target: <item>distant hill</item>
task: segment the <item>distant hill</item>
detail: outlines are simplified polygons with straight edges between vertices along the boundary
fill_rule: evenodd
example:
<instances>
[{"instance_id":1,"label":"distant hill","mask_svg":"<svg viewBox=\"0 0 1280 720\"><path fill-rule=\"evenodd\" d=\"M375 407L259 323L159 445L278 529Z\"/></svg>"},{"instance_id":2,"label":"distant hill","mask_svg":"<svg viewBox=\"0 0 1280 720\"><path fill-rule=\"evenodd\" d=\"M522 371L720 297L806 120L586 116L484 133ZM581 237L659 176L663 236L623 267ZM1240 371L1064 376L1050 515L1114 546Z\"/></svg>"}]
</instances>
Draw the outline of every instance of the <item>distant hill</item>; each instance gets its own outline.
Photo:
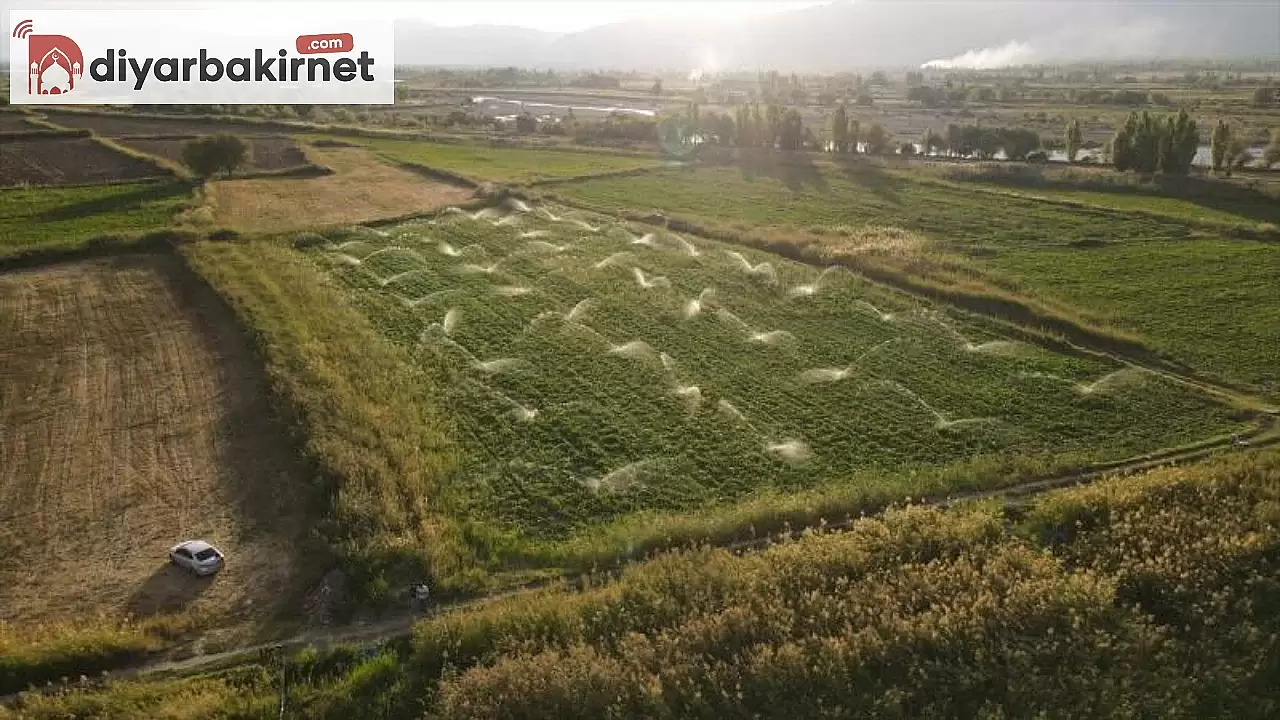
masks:
<instances>
[{"instance_id":1,"label":"distant hill","mask_svg":"<svg viewBox=\"0 0 1280 720\"><path fill-rule=\"evenodd\" d=\"M712 26L704 20L631 21L562 34L502 26L436 27L424 22L398 22L396 56L399 64L520 66L574 69L693 69L711 52L723 68L829 71L868 66L912 66L962 55L966 52L1018 44L1017 63L1082 59L1280 56L1280 2L1153 3L1139 0L1047 2L844 2L740 19L728 18Z\"/></svg>"}]
</instances>

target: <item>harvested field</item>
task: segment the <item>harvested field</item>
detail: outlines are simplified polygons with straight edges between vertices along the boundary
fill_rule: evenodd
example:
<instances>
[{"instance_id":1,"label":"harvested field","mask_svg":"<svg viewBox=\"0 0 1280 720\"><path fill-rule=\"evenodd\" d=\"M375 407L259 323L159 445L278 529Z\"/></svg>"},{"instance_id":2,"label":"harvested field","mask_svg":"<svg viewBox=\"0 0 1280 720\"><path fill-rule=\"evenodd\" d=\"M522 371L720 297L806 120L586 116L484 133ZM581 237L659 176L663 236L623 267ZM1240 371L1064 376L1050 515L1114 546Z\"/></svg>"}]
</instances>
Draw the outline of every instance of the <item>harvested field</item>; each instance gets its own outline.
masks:
<instances>
[{"instance_id":1,"label":"harvested field","mask_svg":"<svg viewBox=\"0 0 1280 720\"><path fill-rule=\"evenodd\" d=\"M248 123L227 123L177 117L171 118L153 118L126 116L95 115L42 110L41 114L53 123L64 127L88 129L103 137L153 136L160 135L193 135L223 133L258 135L273 134L269 128Z\"/></svg>"},{"instance_id":2,"label":"harvested field","mask_svg":"<svg viewBox=\"0 0 1280 720\"><path fill-rule=\"evenodd\" d=\"M279 170L303 166L308 163L307 157L292 138L284 137L254 137L246 139L250 145L249 168L256 170ZM169 138L132 139L122 142L122 144L146 153L164 158L181 164L183 147L190 138Z\"/></svg>"},{"instance_id":3,"label":"harvested field","mask_svg":"<svg viewBox=\"0 0 1280 720\"><path fill-rule=\"evenodd\" d=\"M24 115L12 112L0 112L0 132L18 132L36 129L34 126L26 122Z\"/></svg>"},{"instance_id":4,"label":"harvested field","mask_svg":"<svg viewBox=\"0 0 1280 720\"><path fill-rule=\"evenodd\" d=\"M159 168L145 161L132 158L102 146L90 139L78 138L39 138L0 143L0 186L11 186L24 184L43 185L69 185L124 181L161 177L165 175Z\"/></svg>"},{"instance_id":5,"label":"harvested field","mask_svg":"<svg viewBox=\"0 0 1280 720\"><path fill-rule=\"evenodd\" d=\"M209 195L213 208L213 223L219 227L267 232L274 232L329 225L348 225L365 221L406 215L468 200L474 195L472 189L426 179L409 171L387 165L362 148L313 148L309 152L316 162L333 169L336 174L314 178L260 178L223 180L209 183Z\"/></svg>"},{"instance_id":6,"label":"harvested field","mask_svg":"<svg viewBox=\"0 0 1280 720\"><path fill-rule=\"evenodd\" d=\"M302 527L300 477L288 439L269 413L264 375L232 318L212 293L194 282L170 255L131 255L0 274L0 429L0 622L64 621L94 613L143 617L165 610L216 608L218 619L254 608L269 609L297 575L296 546ZM188 537L207 538L229 555L226 569L213 579L195 579L166 564L168 546Z\"/></svg>"}]
</instances>

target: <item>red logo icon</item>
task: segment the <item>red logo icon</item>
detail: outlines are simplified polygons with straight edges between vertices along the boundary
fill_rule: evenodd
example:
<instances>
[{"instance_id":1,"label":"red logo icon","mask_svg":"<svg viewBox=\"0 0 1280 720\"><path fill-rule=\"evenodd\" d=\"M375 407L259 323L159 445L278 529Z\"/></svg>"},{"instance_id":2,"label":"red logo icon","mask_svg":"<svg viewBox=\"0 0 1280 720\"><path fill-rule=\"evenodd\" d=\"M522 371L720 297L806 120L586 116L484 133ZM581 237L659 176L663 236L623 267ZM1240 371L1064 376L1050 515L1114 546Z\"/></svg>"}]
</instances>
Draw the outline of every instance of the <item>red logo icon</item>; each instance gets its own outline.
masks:
<instances>
[{"instance_id":1,"label":"red logo icon","mask_svg":"<svg viewBox=\"0 0 1280 720\"><path fill-rule=\"evenodd\" d=\"M55 95L64 94L73 90L77 81L83 77L84 63L81 50L75 41L63 35L32 35L33 25L31 20L24 20L16 26L13 34L15 38L28 40L28 93L35 95Z\"/></svg>"}]
</instances>

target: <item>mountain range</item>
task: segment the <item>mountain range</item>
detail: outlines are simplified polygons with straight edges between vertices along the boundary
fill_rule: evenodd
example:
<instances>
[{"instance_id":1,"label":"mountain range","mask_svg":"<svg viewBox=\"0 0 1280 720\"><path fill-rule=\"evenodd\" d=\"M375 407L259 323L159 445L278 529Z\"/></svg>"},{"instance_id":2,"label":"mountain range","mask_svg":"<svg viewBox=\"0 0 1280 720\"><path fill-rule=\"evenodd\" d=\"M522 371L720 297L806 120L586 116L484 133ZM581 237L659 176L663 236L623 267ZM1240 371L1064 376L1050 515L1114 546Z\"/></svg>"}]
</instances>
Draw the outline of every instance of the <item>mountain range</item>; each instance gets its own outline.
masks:
<instances>
[{"instance_id":1,"label":"mountain range","mask_svg":"<svg viewBox=\"0 0 1280 720\"><path fill-rule=\"evenodd\" d=\"M697 69L777 69L783 71L836 71L855 68L917 66L936 60L971 66L1110 59L1267 57L1280 59L1280 1L1176 3L1143 0L994 2L904 0L900 2L846 0L825 5L744 17L635 20L605 25L567 34L496 25L441 28L420 20L396 20L396 59L398 64L452 66L512 66L566 69L692 70Z\"/></svg>"}]
</instances>

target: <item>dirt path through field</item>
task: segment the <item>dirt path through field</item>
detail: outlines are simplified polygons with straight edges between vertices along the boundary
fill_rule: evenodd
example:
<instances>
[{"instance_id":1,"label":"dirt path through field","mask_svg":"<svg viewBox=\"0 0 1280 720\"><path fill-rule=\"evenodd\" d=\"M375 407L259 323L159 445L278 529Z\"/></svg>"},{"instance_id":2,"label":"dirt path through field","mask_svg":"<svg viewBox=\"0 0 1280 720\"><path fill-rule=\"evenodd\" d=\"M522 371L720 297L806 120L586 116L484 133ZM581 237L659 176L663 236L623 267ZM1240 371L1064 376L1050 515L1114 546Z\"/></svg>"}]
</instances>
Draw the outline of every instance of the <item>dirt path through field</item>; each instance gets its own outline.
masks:
<instances>
[{"instance_id":1,"label":"dirt path through field","mask_svg":"<svg viewBox=\"0 0 1280 720\"><path fill-rule=\"evenodd\" d=\"M302 532L303 482L289 443L267 408L265 378L228 312L169 255L130 255L0 274L0 554L0 622L67 620L93 613L142 616L187 607L214 607L219 614L234 614L264 606L296 579L295 540ZM207 538L229 554L227 571L211 580L197 580L165 564L167 547L189 537Z\"/></svg>"}]
</instances>

